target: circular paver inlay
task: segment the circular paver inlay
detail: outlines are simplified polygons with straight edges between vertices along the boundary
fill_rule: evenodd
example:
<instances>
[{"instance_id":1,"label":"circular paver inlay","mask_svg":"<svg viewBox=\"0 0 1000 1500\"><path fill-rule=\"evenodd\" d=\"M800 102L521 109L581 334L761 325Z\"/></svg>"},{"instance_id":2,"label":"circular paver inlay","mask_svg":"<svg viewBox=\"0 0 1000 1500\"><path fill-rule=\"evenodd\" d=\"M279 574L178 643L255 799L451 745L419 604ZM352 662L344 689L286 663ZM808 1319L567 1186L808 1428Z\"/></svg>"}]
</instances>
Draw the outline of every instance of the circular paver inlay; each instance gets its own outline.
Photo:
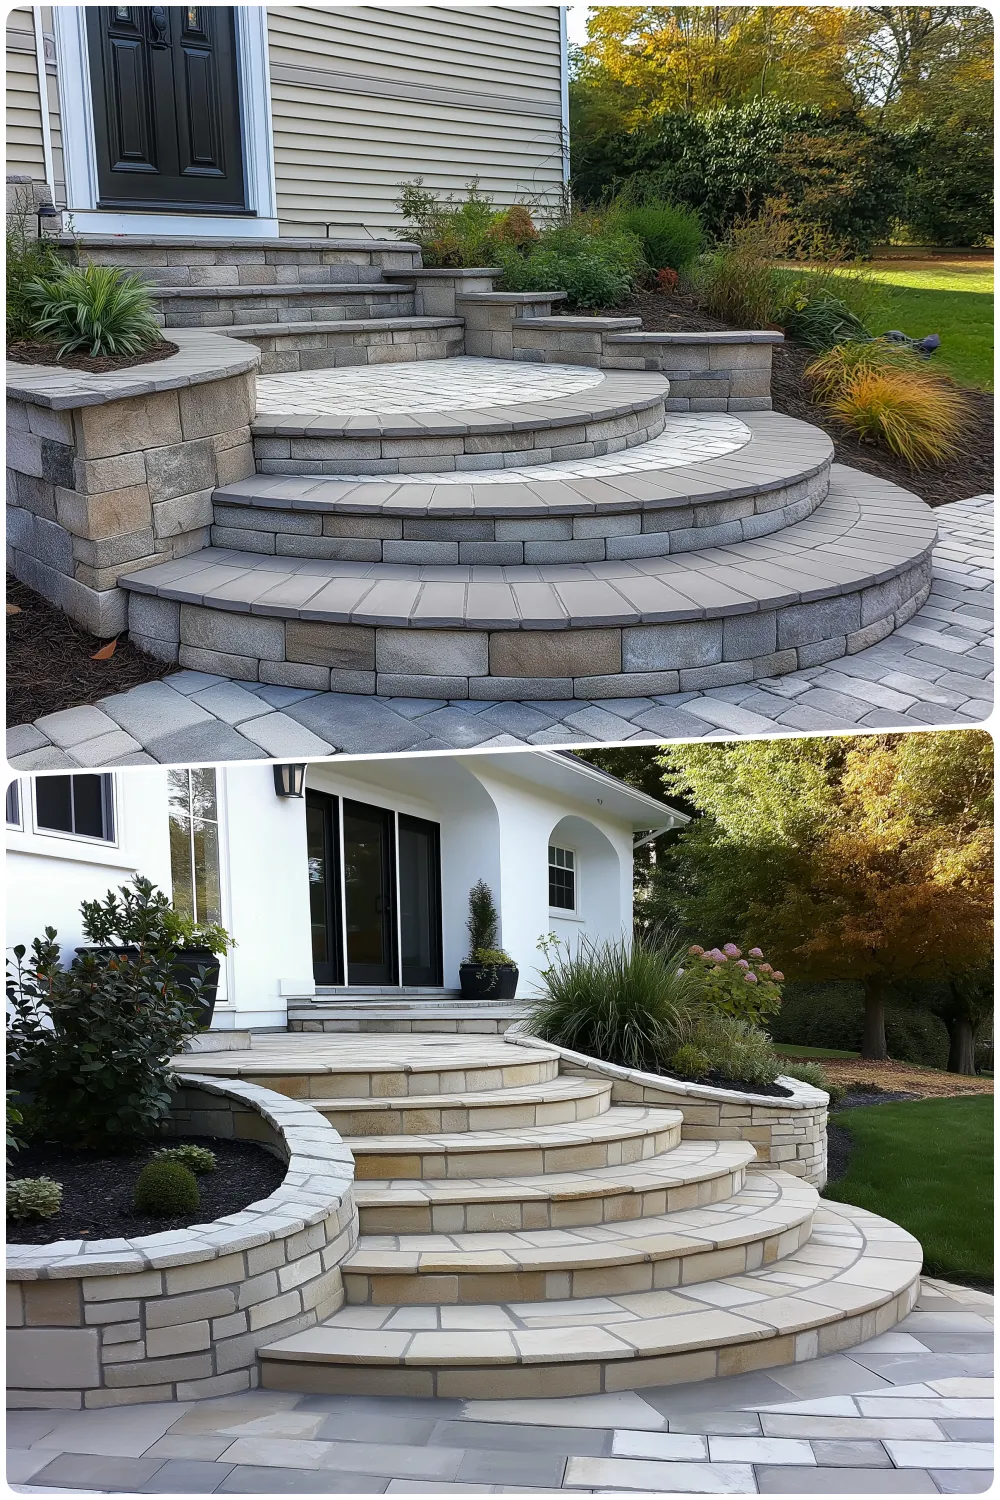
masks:
<instances>
[{"instance_id":1,"label":"circular paver inlay","mask_svg":"<svg viewBox=\"0 0 1000 1500\"><path fill-rule=\"evenodd\" d=\"M605 377L602 371L574 365L547 364L539 367L517 362L464 356L443 360L402 362L390 365L358 366L298 372L257 377L257 416L262 419L272 415L351 416L471 409L548 400L578 393L601 383Z\"/></svg>"}]
</instances>

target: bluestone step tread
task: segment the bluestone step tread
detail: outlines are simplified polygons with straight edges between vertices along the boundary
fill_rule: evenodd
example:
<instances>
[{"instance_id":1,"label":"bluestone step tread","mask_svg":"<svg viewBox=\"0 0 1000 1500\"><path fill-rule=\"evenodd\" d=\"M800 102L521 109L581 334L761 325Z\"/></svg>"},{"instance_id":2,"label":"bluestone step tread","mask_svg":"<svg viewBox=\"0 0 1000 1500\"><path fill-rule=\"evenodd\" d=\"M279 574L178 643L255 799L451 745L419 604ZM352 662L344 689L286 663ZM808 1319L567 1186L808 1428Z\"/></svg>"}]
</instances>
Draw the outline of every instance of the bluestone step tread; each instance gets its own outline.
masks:
<instances>
[{"instance_id":1,"label":"bluestone step tread","mask_svg":"<svg viewBox=\"0 0 1000 1500\"><path fill-rule=\"evenodd\" d=\"M469 1154L533 1151L538 1152L632 1139L680 1129L683 1118L680 1111L646 1106L613 1106L602 1114L585 1120L523 1129L434 1133L394 1136L359 1136L342 1138L356 1156L441 1156L445 1158Z\"/></svg>"},{"instance_id":2,"label":"bluestone step tread","mask_svg":"<svg viewBox=\"0 0 1000 1500\"><path fill-rule=\"evenodd\" d=\"M464 1110L496 1109L519 1104L537 1104L610 1096L612 1085L610 1080L590 1079L573 1075L561 1075L547 1082L493 1090L468 1091L456 1094L425 1095L373 1100L367 1097L324 1099L314 1097L311 1102L315 1108L325 1111L346 1113L352 1110L387 1113L398 1110L413 1111L441 1108Z\"/></svg>"}]
</instances>

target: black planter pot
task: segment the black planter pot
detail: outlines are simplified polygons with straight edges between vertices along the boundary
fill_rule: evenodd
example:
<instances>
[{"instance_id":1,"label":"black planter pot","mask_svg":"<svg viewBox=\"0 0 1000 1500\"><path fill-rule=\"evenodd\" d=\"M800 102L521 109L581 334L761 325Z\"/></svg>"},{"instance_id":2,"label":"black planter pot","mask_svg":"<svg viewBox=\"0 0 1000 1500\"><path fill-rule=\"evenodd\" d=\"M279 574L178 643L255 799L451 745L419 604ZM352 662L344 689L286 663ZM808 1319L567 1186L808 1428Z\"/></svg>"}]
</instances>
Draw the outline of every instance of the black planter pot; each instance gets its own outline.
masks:
<instances>
[{"instance_id":1,"label":"black planter pot","mask_svg":"<svg viewBox=\"0 0 1000 1500\"><path fill-rule=\"evenodd\" d=\"M512 964L495 965L466 962L460 965L459 974L462 998L475 999L509 1000L515 997L519 974L518 968Z\"/></svg>"},{"instance_id":2,"label":"black planter pot","mask_svg":"<svg viewBox=\"0 0 1000 1500\"><path fill-rule=\"evenodd\" d=\"M195 1000L198 1030L208 1030L212 1021L217 995L220 972L220 959L207 948L187 948L176 950L173 963L174 977L179 987L194 998L192 981L198 978L200 970L204 970L204 983L200 993ZM122 953L133 955L139 953L136 947L118 947L93 945L76 948L77 954L89 953L110 957Z\"/></svg>"}]
</instances>

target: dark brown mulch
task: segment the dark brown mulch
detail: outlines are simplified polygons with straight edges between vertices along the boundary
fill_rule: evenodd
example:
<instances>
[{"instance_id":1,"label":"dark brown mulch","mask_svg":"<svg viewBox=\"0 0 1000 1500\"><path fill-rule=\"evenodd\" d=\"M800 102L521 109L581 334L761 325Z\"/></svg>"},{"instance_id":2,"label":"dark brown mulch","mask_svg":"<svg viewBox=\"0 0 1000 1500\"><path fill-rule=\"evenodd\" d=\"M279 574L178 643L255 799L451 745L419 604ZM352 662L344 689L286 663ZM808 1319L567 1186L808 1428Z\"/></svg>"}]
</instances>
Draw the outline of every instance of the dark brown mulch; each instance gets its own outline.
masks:
<instances>
[{"instance_id":1,"label":"dark brown mulch","mask_svg":"<svg viewBox=\"0 0 1000 1500\"><path fill-rule=\"evenodd\" d=\"M817 426L834 440L836 462L876 475L921 496L932 507L993 491L993 394L970 388L962 388L972 408L972 426L962 442L961 455L943 465L915 472L887 451L864 442L827 415L812 399L803 373L815 354L788 339L773 349L772 394L774 409ZM656 291L640 291L610 312L617 316L641 316L645 331L722 331L731 326L708 316L691 293L664 294Z\"/></svg>"},{"instance_id":2,"label":"dark brown mulch","mask_svg":"<svg viewBox=\"0 0 1000 1500\"><path fill-rule=\"evenodd\" d=\"M63 1186L62 1206L58 1214L45 1221L7 1222L7 1240L12 1243L40 1245L61 1239L132 1238L209 1222L238 1211L274 1192L285 1176L285 1165L257 1144L248 1142L188 1137L141 1144L133 1151L77 1151L51 1144L32 1144L16 1153L8 1177L48 1176ZM136 1213L132 1205L134 1185L138 1174L159 1146L179 1144L188 1140L210 1147L217 1157L216 1171L197 1175L201 1203L191 1214L163 1219Z\"/></svg>"},{"instance_id":3,"label":"dark brown mulch","mask_svg":"<svg viewBox=\"0 0 1000 1500\"><path fill-rule=\"evenodd\" d=\"M764 1084L726 1078L713 1073L704 1078L698 1079L698 1083L725 1090L743 1092L758 1095L787 1098L792 1096L792 1091L776 1083ZM658 1070L658 1075L672 1082L685 1082L679 1076L662 1068Z\"/></svg>"},{"instance_id":4,"label":"dark brown mulch","mask_svg":"<svg viewBox=\"0 0 1000 1500\"><path fill-rule=\"evenodd\" d=\"M7 725L21 724L63 709L96 702L101 698L163 677L177 666L156 660L138 651L123 634L109 660L93 661L91 657L109 643L90 635L55 606L18 581L7 578L7 602L17 606L20 612L6 617Z\"/></svg>"},{"instance_id":5,"label":"dark brown mulch","mask_svg":"<svg viewBox=\"0 0 1000 1500\"><path fill-rule=\"evenodd\" d=\"M136 355L108 355L95 357L81 353L69 353L59 358L59 344L45 341L20 340L9 344L7 351L8 359L26 364L54 366L94 373L107 373L163 360L177 353L179 346L165 339Z\"/></svg>"}]
</instances>

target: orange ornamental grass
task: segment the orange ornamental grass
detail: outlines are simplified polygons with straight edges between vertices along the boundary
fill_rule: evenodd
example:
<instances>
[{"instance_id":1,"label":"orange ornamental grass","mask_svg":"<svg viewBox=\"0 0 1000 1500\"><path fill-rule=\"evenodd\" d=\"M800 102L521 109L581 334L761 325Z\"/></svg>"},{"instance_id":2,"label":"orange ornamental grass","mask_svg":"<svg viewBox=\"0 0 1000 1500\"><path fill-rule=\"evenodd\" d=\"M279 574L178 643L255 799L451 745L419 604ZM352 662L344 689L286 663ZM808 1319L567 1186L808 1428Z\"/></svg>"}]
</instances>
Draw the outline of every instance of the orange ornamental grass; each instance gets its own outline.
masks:
<instances>
[{"instance_id":1,"label":"orange ornamental grass","mask_svg":"<svg viewBox=\"0 0 1000 1500\"><path fill-rule=\"evenodd\" d=\"M864 441L880 442L914 470L927 465L939 465L959 453L959 440L968 425L968 404L959 390L937 379L913 372L893 369L881 371L858 371L828 404L832 414L855 430Z\"/></svg>"}]
</instances>

